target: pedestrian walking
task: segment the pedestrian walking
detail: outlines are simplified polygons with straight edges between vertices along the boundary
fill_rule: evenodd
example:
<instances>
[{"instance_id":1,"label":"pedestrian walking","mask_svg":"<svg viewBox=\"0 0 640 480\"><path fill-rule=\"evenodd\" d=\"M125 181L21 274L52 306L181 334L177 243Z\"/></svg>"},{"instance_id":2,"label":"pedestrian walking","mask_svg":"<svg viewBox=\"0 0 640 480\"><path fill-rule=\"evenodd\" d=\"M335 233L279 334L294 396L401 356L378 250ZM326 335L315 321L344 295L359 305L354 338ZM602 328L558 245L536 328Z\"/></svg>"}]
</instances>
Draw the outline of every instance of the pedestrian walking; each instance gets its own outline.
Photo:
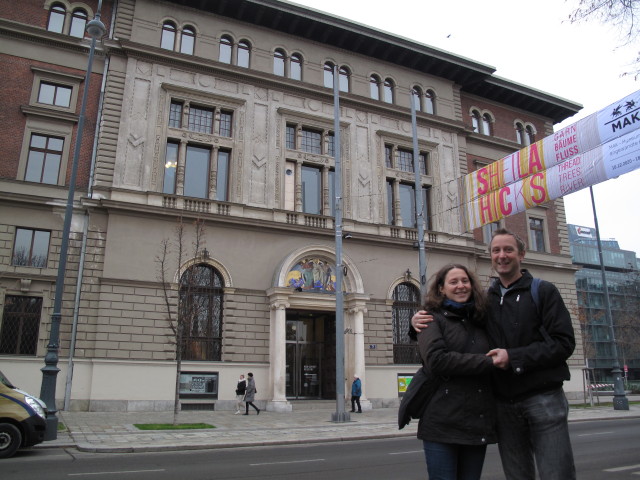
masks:
<instances>
[{"instance_id":1,"label":"pedestrian walking","mask_svg":"<svg viewBox=\"0 0 640 480\"><path fill-rule=\"evenodd\" d=\"M362 385L359 376L355 373L354 378L352 383L351 396L351 412L356 412L355 407L356 403L358 408L357 413L362 413L361 405L360 402L360 398L362 394Z\"/></svg>"},{"instance_id":2,"label":"pedestrian walking","mask_svg":"<svg viewBox=\"0 0 640 480\"><path fill-rule=\"evenodd\" d=\"M575 347L575 337L570 315L556 286L552 282L535 280L530 273L520 267L525 255L525 243L518 236L506 229L498 229L493 234L489 249L492 265L499 278L489 287L489 318L487 332L493 348L488 353L497 367L493 382L497 403L497 430L501 460L507 480L534 480L536 469L541 480L574 480L576 476L574 460L568 429L568 403L562 388L564 381L570 378L567 362ZM432 319L424 309L414 316L411 323L416 332L426 327Z\"/></svg>"},{"instance_id":3,"label":"pedestrian walking","mask_svg":"<svg viewBox=\"0 0 640 480\"><path fill-rule=\"evenodd\" d=\"M247 384L244 374L241 374L238 381L235 393L236 393L236 410L235 415L240 414L245 400L245 396Z\"/></svg>"},{"instance_id":4,"label":"pedestrian walking","mask_svg":"<svg viewBox=\"0 0 640 480\"><path fill-rule=\"evenodd\" d=\"M248 376L246 390L244 398L245 404L245 411L244 415L249 415L249 406L252 406L256 411L258 416L260 413L260 409L252 403L255 399L255 395L257 392L253 375L250 371L247 375Z\"/></svg>"}]
</instances>

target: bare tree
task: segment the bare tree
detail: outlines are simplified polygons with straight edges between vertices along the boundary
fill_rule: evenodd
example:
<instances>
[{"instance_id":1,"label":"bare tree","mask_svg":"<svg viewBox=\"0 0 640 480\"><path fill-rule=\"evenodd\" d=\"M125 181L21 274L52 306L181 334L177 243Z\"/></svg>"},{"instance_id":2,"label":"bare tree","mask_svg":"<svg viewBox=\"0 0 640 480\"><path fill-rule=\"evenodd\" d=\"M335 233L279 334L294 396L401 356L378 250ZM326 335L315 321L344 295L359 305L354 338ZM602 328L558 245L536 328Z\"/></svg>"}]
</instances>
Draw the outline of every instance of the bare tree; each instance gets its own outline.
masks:
<instances>
[{"instance_id":1,"label":"bare tree","mask_svg":"<svg viewBox=\"0 0 640 480\"><path fill-rule=\"evenodd\" d=\"M197 260L204 257L204 222L200 220L194 220L194 235L189 249L186 245L186 235L184 222L181 216L175 228L173 241L165 237L161 242L160 253L156 256L157 270L157 277L162 286L167 318L172 334L171 342L175 347L176 369L174 400L174 423L177 423L177 417L180 410L180 376L182 360L190 346L189 338L193 332L198 330L200 324L206 316L206 306L194 292L202 284L201 269L197 268ZM188 267L176 281L171 280L176 276L170 272L178 272L189 260L195 264Z\"/></svg>"},{"instance_id":2,"label":"bare tree","mask_svg":"<svg viewBox=\"0 0 640 480\"><path fill-rule=\"evenodd\" d=\"M578 5L574 11L569 15L569 22L574 23L595 19L605 24L610 24L618 28L621 33L621 37L622 45L632 44L637 39L640 32L638 22L640 19L640 0L579 0ZM634 61L634 67L632 71L622 73L622 76L629 75L633 75L636 80L640 74L640 52Z\"/></svg>"}]
</instances>

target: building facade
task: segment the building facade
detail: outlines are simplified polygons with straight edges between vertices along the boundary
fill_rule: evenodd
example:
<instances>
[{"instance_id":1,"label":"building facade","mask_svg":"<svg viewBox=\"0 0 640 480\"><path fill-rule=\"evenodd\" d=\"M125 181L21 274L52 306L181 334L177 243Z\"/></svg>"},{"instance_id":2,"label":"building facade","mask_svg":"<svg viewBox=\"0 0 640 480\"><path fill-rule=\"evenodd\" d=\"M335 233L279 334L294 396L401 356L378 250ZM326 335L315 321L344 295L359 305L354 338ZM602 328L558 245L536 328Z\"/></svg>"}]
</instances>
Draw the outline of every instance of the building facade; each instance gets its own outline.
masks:
<instances>
[{"instance_id":1,"label":"building facade","mask_svg":"<svg viewBox=\"0 0 640 480\"><path fill-rule=\"evenodd\" d=\"M579 314L585 350L586 367L590 369L594 383L613 383L612 369L615 363L623 370L624 378L629 381L640 380L640 290L640 279L636 253L621 249L616 239L601 239L602 255L611 321L607 315L607 304L596 232L594 228L568 224L573 263L582 267L576 273L576 287L578 298ZM617 360L614 355L615 350L618 355ZM613 324L613 335L611 330Z\"/></svg>"},{"instance_id":2,"label":"building facade","mask_svg":"<svg viewBox=\"0 0 640 480\"><path fill-rule=\"evenodd\" d=\"M410 318L420 303L420 276L417 250L416 189L425 202L427 277L448 262L469 264L487 286L492 273L486 243L497 223L472 232L462 231L458 207L458 178L552 133L554 125L580 110L580 105L495 76L493 67L300 6L273 0L239 0L232 2L121 0L102 2L102 14L109 31L100 44L90 111L97 128L84 138L81 164L84 171L75 204L61 328L57 399L78 410L135 410L172 408L176 373L176 318L188 319L181 341L181 398L183 406L215 403L215 409L233 409L237 374L253 371L262 404L273 411L290 411L293 399L336 399L335 211L336 138L340 138L343 245L345 382L356 373L362 378L364 408L397 404L401 376L416 371L417 357L407 335ZM15 338L23 325L33 325L30 338L2 346L3 367L35 386L48 340L66 172L71 156L62 149L57 185L26 174L32 155L52 152L29 142L49 132L49 123L65 123L73 136L74 121L56 113L31 128L30 110L50 107L23 108L36 88L41 59L57 76L67 71L73 53L76 82L86 60L86 40L74 38L70 26L55 34L48 27L61 11L73 21L76 2L31 0L2 20L3 54L4 69L21 63L24 80L0 93L11 106L0 128L12 148L1 173L0 220L2 232L0 299L4 308L0 335ZM555 281L578 322L576 292L563 201L559 199L500 222L529 241L525 265L537 276ZM581 392L582 345L579 335L567 392ZM414 176L411 100L416 108L420 185ZM334 129L333 72L338 74L340 103L339 136ZM90 20L97 1L83 6ZM55 37L63 46L48 47L49 37ZM11 305L36 305L23 311Z\"/></svg>"}]
</instances>

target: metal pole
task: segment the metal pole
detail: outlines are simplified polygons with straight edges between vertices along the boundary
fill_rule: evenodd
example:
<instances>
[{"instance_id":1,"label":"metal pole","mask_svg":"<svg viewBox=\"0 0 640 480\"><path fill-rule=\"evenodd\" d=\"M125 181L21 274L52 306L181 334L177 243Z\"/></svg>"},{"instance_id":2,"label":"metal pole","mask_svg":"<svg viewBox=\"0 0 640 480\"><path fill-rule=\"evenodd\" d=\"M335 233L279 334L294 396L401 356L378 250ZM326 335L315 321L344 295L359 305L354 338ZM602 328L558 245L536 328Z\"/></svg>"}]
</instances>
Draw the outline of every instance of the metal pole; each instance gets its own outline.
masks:
<instances>
[{"instance_id":1,"label":"metal pole","mask_svg":"<svg viewBox=\"0 0 640 480\"><path fill-rule=\"evenodd\" d=\"M100 19L101 0L100 0L95 17L86 27L86 31L91 37L91 41L80 112L70 179L68 197L64 218L57 276L49 342L47 346L47 353L45 357L45 365L41 370L43 374L40 396L47 406L47 428L44 440L55 440L57 436L58 419L56 415L56 408L55 399L57 375L59 371L58 365L59 333L60 329L62 300L66 267L71 222L73 214L73 208L76 180L84 126L86 108L95 47L97 39L103 36L106 30Z\"/></svg>"},{"instance_id":2,"label":"metal pole","mask_svg":"<svg viewBox=\"0 0 640 480\"><path fill-rule=\"evenodd\" d=\"M416 115L415 100L419 98L414 93L414 89L410 93L411 113L413 144L413 157L415 181L416 224L417 228L419 256L419 273L421 300L425 298L426 290L426 257L424 237L425 232L423 195L419 160L419 153L417 133L417 122Z\"/></svg>"},{"instance_id":3,"label":"metal pole","mask_svg":"<svg viewBox=\"0 0 640 480\"><path fill-rule=\"evenodd\" d=\"M344 358L345 354L344 337L344 302L342 284L343 276L342 253L342 186L341 163L340 120L339 95L339 75L338 66L334 65L333 80L334 102L334 135L335 169L335 217L334 221L335 231L336 277L336 354L336 412L332 414L332 422L345 422L350 421L350 414L345 411L345 385Z\"/></svg>"},{"instance_id":4,"label":"metal pole","mask_svg":"<svg viewBox=\"0 0 640 480\"><path fill-rule=\"evenodd\" d=\"M594 219L602 279L603 284L605 307L605 313L610 332L613 358L612 373L614 377L614 396L613 400L614 410L629 410L629 404L625 394L622 378L622 372L620 368L617 350L613 320L611 312L608 288L607 285L605 267L603 259L602 246L600 236L594 197L593 189L590 185L590 192Z\"/></svg>"}]
</instances>

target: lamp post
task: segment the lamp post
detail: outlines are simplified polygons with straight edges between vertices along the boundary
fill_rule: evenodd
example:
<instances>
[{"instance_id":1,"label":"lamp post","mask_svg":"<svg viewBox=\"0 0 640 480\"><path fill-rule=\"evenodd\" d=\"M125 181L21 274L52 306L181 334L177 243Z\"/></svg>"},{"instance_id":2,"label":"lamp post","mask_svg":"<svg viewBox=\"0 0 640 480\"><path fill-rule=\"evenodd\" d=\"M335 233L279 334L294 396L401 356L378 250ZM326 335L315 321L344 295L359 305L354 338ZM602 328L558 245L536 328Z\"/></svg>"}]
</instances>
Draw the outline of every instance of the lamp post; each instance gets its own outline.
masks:
<instances>
[{"instance_id":1,"label":"lamp post","mask_svg":"<svg viewBox=\"0 0 640 480\"><path fill-rule=\"evenodd\" d=\"M622 372L620 368L617 350L614 325L611 310L604 263L602 249L594 197L593 191L593 187L589 186L590 190L591 198L596 234L603 287L604 293L605 313L610 332L613 358L612 373L614 377L614 395L613 402L614 410L629 410L629 404L625 394L622 378Z\"/></svg>"},{"instance_id":2,"label":"lamp post","mask_svg":"<svg viewBox=\"0 0 640 480\"><path fill-rule=\"evenodd\" d=\"M41 370L43 374L40 396L47 406L47 428L44 440L53 440L57 438L58 419L56 415L55 395L57 375L60 370L57 366L58 360L59 338L64 281L68 251L68 247L73 209L76 179L83 134L86 106L88 95L90 78L92 70L95 47L97 40L106 34L106 29L100 18L100 12L102 0L99 0L95 17L86 26L85 31L91 38L88 62L84 83L84 89L78 123L69 187L68 198L64 218L53 309L49 341L45 358L45 365Z\"/></svg>"}]
</instances>

